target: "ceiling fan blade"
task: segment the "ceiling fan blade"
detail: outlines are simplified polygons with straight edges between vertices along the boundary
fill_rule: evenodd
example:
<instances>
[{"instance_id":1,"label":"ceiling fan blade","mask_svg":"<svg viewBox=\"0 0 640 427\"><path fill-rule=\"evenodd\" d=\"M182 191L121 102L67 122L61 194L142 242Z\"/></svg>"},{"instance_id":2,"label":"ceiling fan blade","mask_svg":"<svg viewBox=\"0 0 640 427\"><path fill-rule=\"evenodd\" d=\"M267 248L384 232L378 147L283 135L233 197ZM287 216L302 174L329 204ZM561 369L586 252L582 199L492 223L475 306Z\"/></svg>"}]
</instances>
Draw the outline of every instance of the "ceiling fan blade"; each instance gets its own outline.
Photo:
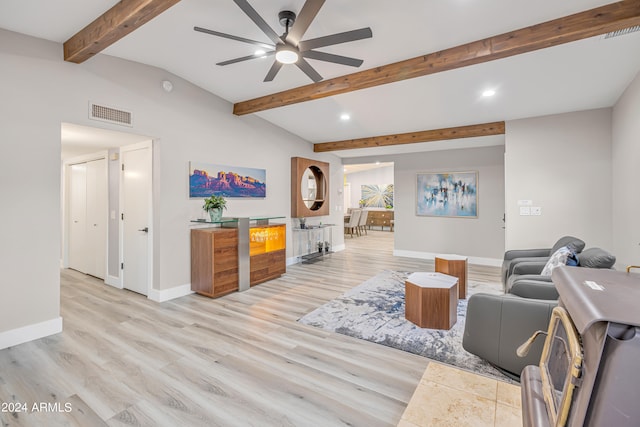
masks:
<instances>
[{"instance_id":1,"label":"ceiling fan blade","mask_svg":"<svg viewBox=\"0 0 640 427\"><path fill-rule=\"evenodd\" d=\"M295 20L295 22L288 34L286 40L294 45L298 44L321 8L325 2L325 0L307 0L300 11Z\"/></svg>"},{"instance_id":2,"label":"ceiling fan blade","mask_svg":"<svg viewBox=\"0 0 640 427\"><path fill-rule=\"evenodd\" d=\"M278 61L274 61L273 65L272 66L265 77L264 82L268 82L272 81L275 77L276 75L282 67L283 64Z\"/></svg>"},{"instance_id":3,"label":"ceiling fan blade","mask_svg":"<svg viewBox=\"0 0 640 427\"><path fill-rule=\"evenodd\" d=\"M275 46L270 44L253 40L231 35L195 26L193 30L200 32L216 36L234 40L239 41L246 43L257 45L267 49L275 49Z\"/></svg>"},{"instance_id":4,"label":"ceiling fan blade","mask_svg":"<svg viewBox=\"0 0 640 427\"><path fill-rule=\"evenodd\" d=\"M349 57L311 50L309 50L302 53L301 55L306 58L314 59L329 62L355 67L359 67L363 62L363 60Z\"/></svg>"},{"instance_id":5,"label":"ceiling fan blade","mask_svg":"<svg viewBox=\"0 0 640 427\"><path fill-rule=\"evenodd\" d=\"M256 55L254 54L242 57L216 63L216 65L223 66L232 64L248 60L255 59L264 58L272 55L276 52L274 51L268 51L261 55Z\"/></svg>"},{"instance_id":6,"label":"ceiling fan blade","mask_svg":"<svg viewBox=\"0 0 640 427\"><path fill-rule=\"evenodd\" d=\"M280 36L273 30L247 1L248 0L233 0L253 22L268 36L273 43L277 44L282 42Z\"/></svg>"},{"instance_id":7,"label":"ceiling fan blade","mask_svg":"<svg viewBox=\"0 0 640 427\"><path fill-rule=\"evenodd\" d=\"M372 33L371 28L368 27L321 37L299 42L298 47L302 52L317 48L348 42L359 40L372 37Z\"/></svg>"},{"instance_id":8,"label":"ceiling fan blade","mask_svg":"<svg viewBox=\"0 0 640 427\"><path fill-rule=\"evenodd\" d=\"M324 79L322 77L302 56L296 63L299 69L303 71L307 76L315 82L318 82Z\"/></svg>"}]
</instances>

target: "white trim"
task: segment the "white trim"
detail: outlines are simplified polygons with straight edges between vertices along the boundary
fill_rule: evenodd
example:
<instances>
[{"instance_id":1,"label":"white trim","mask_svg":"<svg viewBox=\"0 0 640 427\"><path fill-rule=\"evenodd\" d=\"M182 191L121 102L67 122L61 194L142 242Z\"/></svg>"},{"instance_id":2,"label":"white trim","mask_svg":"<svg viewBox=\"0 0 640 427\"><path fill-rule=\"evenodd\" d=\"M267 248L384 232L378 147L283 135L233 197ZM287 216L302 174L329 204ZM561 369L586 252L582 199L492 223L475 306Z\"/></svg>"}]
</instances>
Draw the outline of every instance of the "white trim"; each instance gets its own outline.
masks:
<instances>
[{"instance_id":1,"label":"white trim","mask_svg":"<svg viewBox=\"0 0 640 427\"><path fill-rule=\"evenodd\" d=\"M113 276L111 275L107 275L105 280L105 284L112 286L119 289L123 289L122 282L120 278L120 277Z\"/></svg>"},{"instance_id":2,"label":"white trim","mask_svg":"<svg viewBox=\"0 0 640 427\"><path fill-rule=\"evenodd\" d=\"M333 251L336 252L342 251L346 249L346 245L344 244L340 244L342 245L336 245L333 247Z\"/></svg>"},{"instance_id":3,"label":"white trim","mask_svg":"<svg viewBox=\"0 0 640 427\"><path fill-rule=\"evenodd\" d=\"M191 289L191 283L186 284L163 290L150 289L148 299L159 303L182 297L190 294L194 293Z\"/></svg>"},{"instance_id":4,"label":"white trim","mask_svg":"<svg viewBox=\"0 0 640 427\"><path fill-rule=\"evenodd\" d=\"M434 253L414 251L400 250L394 250L392 255L403 257L423 259L434 260L436 256L441 253ZM468 263L471 264L499 267L502 265L503 260L500 259L477 257L468 256Z\"/></svg>"},{"instance_id":5,"label":"white trim","mask_svg":"<svg viewBox=\"0 0 640 427\"><path fill-rule=\"evenodd\" d=\"M58 317L53 319L46 321L22 327L6 331L0 333L0 349L3 349L21 344L48 336L62 332L62 317Z\"/></svg>"}]
</instances>

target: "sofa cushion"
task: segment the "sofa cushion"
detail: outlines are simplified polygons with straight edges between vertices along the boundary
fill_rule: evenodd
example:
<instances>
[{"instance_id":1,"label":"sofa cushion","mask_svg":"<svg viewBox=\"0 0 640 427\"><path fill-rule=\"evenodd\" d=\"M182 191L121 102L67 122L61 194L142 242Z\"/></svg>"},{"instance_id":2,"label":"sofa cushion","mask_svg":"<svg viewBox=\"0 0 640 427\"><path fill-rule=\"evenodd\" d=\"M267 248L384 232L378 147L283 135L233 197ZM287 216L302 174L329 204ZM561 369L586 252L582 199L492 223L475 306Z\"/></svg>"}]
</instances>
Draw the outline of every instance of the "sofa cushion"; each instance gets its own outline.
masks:
<instances>
[{"instance_id":1,"label":"sofa cushion","mask_svg":"<svg viewBox=\"0 0 640 427\"><path fill-rule=\"evenodd\" d=\"M546 276L550 276L553 269L561 265L566 265L568 257L572 254L572 250L565 246L563 246L555 251L551 256L545 265L540 275Z\"/></svg>"},{"instance_id":2,"label":"sofa cushion","mask_svg":"<svg viewBox=\"0 0 640 427\"><path fill-rule=\"evenodd\" d=\"M571 248L576 253L582 252L585 246L585 242L578 238L571 236L564 236L555 243L551 249L550 253L552 254L562 247L566 246Z\"/></svg>"},{"instance_id":3,"label":"sofa cushion","mask_svg":"<svg viewBox=\"0 0 640 427\"><path fill-rule=\"evenodd\" d=\"M578 255L579 266L583 267L592 268L612 268L616 261L616 257L608 252L600 248L590 248L585 250Z\"/></svg>"}]
</instances>

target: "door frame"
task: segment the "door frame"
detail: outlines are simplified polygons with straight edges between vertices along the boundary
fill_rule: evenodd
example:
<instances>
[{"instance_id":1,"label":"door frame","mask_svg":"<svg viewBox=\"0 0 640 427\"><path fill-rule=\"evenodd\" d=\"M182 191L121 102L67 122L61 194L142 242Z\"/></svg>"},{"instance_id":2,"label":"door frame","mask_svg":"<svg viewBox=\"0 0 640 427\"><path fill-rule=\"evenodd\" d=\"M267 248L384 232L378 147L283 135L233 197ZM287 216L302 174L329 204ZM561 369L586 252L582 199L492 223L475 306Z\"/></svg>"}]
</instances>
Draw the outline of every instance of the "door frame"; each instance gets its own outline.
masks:
<instances>
[{"instance_id":1,"label":"door frame","mask_svg":"<svg viewBox=\"0 0 640 427\"><path fill-rule=\"evenodd\" d=\"M61 264L61 268L69 268L69 259L70 219L70 169L72 165L90 162L90 161L103 160L107 162L104 179L107 186L106 201L107 210L104 214L106 227L105 228L105 282L108 275L108 241L109 231L108 210L109 202L108 198L109 192L108 167L108 150L101 150L93 153L70 158L63 161L62 174L61 196L62 202L61 206L62 212L62 227Z\"/></svg>"},{"instance_id":2,"label":"door frame","mask_svg":"<svg viewBox=\"0 0 640 427\"><path fill-rule=\"evenodd\" d=\"M154 234L155 228L153 211L154 175L154 157L153 140L152 140L121 146L119 150L119 183L119 218L119 263L121 266L124 262L124 227L123 222L124 192L123 188L124 176L122 165L123 165L124 152L133 151L140 149L149 149L150 183L150 190L148 195L148 204L149 208L148 217L149 230L148 234L147 255L147 267L148 271L147 278L147 297L148 299L153 288L153 272ZM120 288L124 289L124 284L125 273L121 267L119 271L120 283Z\"/></svg>"}]
</instances>

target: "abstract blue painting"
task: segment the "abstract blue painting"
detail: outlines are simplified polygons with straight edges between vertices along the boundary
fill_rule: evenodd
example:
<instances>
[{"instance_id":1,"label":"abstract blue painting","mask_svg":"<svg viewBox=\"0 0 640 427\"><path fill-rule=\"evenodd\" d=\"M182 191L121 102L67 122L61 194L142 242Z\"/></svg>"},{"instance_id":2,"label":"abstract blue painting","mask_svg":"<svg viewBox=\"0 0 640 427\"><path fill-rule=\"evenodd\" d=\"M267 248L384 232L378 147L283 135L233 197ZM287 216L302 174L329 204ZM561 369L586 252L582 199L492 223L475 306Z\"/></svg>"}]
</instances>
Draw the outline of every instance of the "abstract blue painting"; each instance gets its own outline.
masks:
<instances>
[{"instance_id":1,"label":"abstract blue painting","mask_svg":"<svg viewBox=\"0 0 640 427\"><path fill-rule=\"evenodd\" d=\"M417 189L416 214L420 216L432 216L478 218L478 172L427 173L417 173Z\"/></svg>"}]
</instances>

